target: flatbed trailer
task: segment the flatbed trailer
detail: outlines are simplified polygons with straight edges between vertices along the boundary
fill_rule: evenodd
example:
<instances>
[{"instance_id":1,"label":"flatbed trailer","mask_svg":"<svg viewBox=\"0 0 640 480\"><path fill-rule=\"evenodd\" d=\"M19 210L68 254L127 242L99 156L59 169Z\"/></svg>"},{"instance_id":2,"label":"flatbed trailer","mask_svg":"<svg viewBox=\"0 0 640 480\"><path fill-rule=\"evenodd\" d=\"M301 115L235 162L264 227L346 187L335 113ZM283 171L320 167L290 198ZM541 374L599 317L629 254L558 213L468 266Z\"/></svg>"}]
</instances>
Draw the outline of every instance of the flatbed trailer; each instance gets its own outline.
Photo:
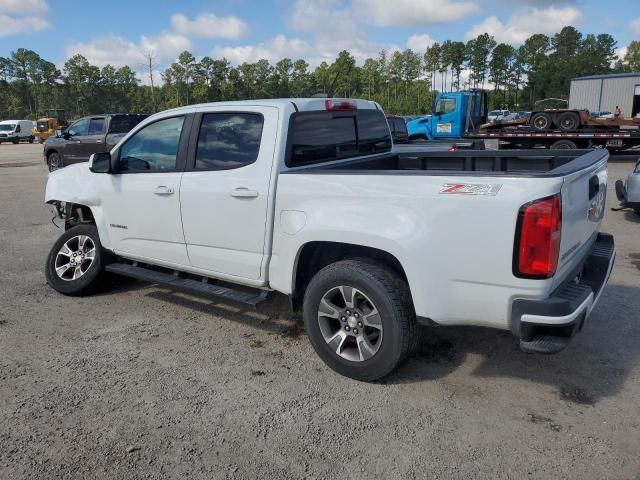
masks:
<instances>
[{"instance_id":1,"label":"flatbed trailer","mask_svg":"<svg viewBox=\"0 0 640 480\"><path fill-rule=\"evenodd\" d=\"M582 129L575 131L567 131L555 130L543 132L525 128L503 128L497 129L471 131L465 132L464 138L476 140L498 140L498 148L522 149L535 148L566 149L605 148L612 152L619 153L640 153L640 129Z\"/></svg>"}]
</instances>

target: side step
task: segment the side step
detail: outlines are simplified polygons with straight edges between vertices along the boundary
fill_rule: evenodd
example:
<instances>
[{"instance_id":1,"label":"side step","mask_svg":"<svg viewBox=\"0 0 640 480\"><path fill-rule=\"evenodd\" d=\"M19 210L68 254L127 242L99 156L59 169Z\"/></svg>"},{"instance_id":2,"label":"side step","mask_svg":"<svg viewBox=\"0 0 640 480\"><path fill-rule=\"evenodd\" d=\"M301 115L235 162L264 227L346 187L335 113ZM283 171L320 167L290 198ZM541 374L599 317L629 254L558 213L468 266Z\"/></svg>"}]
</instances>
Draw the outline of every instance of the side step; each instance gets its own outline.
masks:
<instances>
[{"instance_id":1,"label":"side step","mask_svg":"<svg viewBox=\"0 0 640 480\"><path fill-rule=\"evenodd\" d=\"M550 354L559 352L567 346L571 339L570 337L565 337L549 335L537 335L527 341L520 340L520 349L526 353L545 353Z\"/></svg>"},{"instance_id":2,"label":"side step","mask_svg":"<svg viewBox=\"0 0 640 480\"><path fill-rule=\"evenodd\" d=\"M194 294L226 300L256 307L255 306L266 300L268 294L266 291L258 290L251 292L208 283L204 277L202 281L181 277L177 275L149 269L143 267L121 263L113 263L106 266L105 270L109 272L133 278L155 284L166 286L172 289Z\"/></svg>"}]
</instances>

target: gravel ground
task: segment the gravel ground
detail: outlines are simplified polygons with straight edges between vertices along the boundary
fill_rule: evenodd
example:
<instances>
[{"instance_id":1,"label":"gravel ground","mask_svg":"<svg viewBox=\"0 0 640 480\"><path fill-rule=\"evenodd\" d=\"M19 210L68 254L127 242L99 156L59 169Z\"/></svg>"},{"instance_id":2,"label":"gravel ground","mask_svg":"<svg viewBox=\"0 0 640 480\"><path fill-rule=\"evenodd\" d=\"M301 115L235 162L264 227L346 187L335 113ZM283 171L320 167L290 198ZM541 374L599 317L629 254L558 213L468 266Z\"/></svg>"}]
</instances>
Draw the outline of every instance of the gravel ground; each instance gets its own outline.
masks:
<instances>
[{"instance_id":1,"label":"gravel ground","mask_svg":"<svg viewBox=\"0 0 640 480\"><path fill-rule=\"evenodd\" d=\"M46 286L43 271L45 256L60 231L51 223L52 212L42 203L46 176L39 145L0 145L0 364L0 479L104 478L108 479L161 478L346 478L541 478L640 478L640 218L629 212L608 212L602 229L615 234L619 256L609 285L584 330L564 352L550 357L521 354L509 333L477 328L424 328L420 351L384 383L366 384L342 378L325 367L312 350L297 319L286 310L287 300L279 296L257 311L199 299L128 280L115 281L93 297L68 299ZM609 206L615 206L613 182L631 172L630 161L611 162Z\"/></svg>"}]
</instances>

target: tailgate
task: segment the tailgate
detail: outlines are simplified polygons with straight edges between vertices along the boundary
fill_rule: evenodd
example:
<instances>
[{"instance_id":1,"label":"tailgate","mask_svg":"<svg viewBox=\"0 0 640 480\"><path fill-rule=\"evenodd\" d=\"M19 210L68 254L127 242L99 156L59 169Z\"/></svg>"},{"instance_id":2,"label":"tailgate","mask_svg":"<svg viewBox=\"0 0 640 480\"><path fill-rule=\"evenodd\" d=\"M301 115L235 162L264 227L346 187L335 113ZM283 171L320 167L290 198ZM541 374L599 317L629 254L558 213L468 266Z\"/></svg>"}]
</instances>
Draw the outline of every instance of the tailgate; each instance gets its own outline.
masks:
<instances>
[{"instance_id":1,"label":"tailgate","mask_svg":"<svg viewBox=\"0 0 640 480\"><path fill-rule=\"evenodd\" d=\"M562 200L562 225L560 249L557 273L554 278L554 288L564 281L570 275L574 275L584 259L590 246L595 239L604 215L607 189L607 162L609 156L607 150L590 152L584 156L599 156L598 161L588 162L585 167L564 176L564 182L561 190Z\"/></svg>"}]
</instances>

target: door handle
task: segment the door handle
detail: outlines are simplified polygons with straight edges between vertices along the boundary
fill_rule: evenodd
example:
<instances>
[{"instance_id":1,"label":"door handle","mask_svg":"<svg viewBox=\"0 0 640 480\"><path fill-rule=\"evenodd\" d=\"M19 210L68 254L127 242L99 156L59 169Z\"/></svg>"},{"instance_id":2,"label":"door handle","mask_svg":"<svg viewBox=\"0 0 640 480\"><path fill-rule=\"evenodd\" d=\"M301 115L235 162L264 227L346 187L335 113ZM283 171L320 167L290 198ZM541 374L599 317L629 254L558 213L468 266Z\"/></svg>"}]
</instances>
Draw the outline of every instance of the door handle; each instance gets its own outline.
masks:
<instances>
[{"instance_id":1,"label":"door handle","mask_svg":"<svg viewBox=\"0 0 640 480\"><path fill-rule=\"evenodd\" d=\"M166 186L157 186L153 191L154 194L159 195L170 195L174 194L174 189Z\"/></svg>"},{"instance_id":2,"label":"door handle","mask_svg":"<svg viewBox=\"0 0 640 480\"><path fill-rule=\"evenodd\" d=\"M95 144L96 143L98 143L98 144L102 143L102 140L96 140Z\"/></svg>"},{"instance_id":3,"label":"door handle","mask_svg":"<svg viewBox=\"0 0 640 480\"><path fill-rule=\"evenodd\" d=\"M255 198L259 196L259 192L258 191L249 189L245 187L237 187L230 192L231 197L242 198Z\"/></svg>"}]
</instances>

